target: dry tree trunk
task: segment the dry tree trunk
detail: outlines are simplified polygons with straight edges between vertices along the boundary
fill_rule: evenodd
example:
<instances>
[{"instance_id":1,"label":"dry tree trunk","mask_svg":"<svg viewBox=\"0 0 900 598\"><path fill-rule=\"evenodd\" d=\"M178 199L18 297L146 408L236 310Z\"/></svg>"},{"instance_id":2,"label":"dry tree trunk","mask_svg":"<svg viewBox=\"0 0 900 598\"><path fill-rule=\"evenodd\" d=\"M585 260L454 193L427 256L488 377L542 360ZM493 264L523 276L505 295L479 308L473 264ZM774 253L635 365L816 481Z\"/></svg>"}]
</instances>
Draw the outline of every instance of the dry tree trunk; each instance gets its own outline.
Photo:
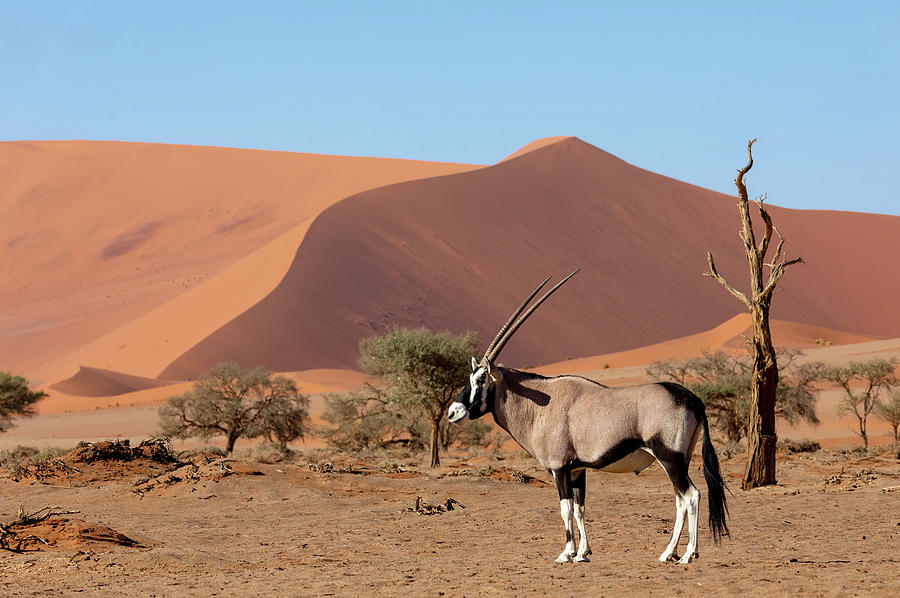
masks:
<instances>
[{"instance_id":1,"label":"dry tree trunk","mask_svg":"<svg viewBox=\"0 0 900 598\"><path fill-rule=\"evenodd\" d=\"M440 419L433 419L431 422L431 433L430 440L431 456L430 467L434 468L440 466L439 449Z\"/></svg>"},{"instance_id":2,"label":"dry tree trunk","mask_svg":"<svg viewBox=\"0 0 900 598\"><path fill-rule=\"evenodd\" d=\"M752 152L753 139L747 143L748 164L739 171L735 181L739 194L738 206L742 223L741 237L747 257L750 271L750 293L749 297L734 287L717 272L712 255L708 253L709 270L706 274L716 280L743 303L750 312L753 324L753 336L750 342L753 365L750 412L748 426L748 461L742 487L747 489L776 483L775 452L777 438L775 428L775 401L778 378L778 368L769 325L769 314L773 291L788 266L804 261L800 257L781 261L784 239L774 226L771 217L764 206L765 194L755 199L765 227L763 237L757 245L750 216L748 194L743 178L753 165ZM773 233L778 235L779 239L771 263L764 262ZM764 281L764 266L769 268L768 278Z\"/></svg>"}]
</instances>

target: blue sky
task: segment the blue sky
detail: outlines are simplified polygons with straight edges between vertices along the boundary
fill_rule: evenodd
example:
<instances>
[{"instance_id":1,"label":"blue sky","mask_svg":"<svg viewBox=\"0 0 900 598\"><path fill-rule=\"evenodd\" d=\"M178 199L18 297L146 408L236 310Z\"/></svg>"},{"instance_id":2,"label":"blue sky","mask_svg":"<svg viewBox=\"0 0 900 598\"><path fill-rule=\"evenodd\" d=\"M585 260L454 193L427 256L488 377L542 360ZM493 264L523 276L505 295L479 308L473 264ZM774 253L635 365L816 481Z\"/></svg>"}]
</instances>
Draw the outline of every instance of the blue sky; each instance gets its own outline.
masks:
<instances>
[{"instance_id":1,"label":"blue sky","mask_svg":"<svg viewBox=\"0 0 900 598\"><path fill-rule=\"evenodd\" d=\"M0 0L0 139L103 139L229 146L350 155L364 155L492 164L537 137L572 134L644 168L732 195L734 171L744 163L746 139L757 136L756 165L748 178L751 195L766 192L771 203L795 208L855 210L900 215L900 198L892 181L900 163L900 2L514 2L510 1L326 2L55 2Z\"/></svg>"}]
</instances>

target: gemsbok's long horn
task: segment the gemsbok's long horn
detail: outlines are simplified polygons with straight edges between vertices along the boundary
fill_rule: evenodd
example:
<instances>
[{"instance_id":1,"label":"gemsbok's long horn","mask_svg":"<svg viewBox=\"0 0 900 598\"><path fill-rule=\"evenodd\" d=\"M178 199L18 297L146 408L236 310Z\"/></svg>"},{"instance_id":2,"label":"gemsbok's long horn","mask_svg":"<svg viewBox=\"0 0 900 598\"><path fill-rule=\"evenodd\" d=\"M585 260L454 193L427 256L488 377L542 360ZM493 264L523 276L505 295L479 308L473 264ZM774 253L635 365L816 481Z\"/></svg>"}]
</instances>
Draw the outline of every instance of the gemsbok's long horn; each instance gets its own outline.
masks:
<instances>
[{"instance_id":1,"label":"gemsbok's long horn","mask_svg":"<svg viewBox=\"0 0 900 598\"><path fill-rule=\"evenodd\" d=\"M505 333L500 342L493 342L486 353L483 359L489 362L493 362L506 344L518 329L536 309L567 281L572 277L579 272L581 268L578 268L559 282L548 291L539 299L510 327L508 322L501 331ZM547 282L548 278L535 291L522 306L524 307ZM510 321L520 314L516 313ZM517 311L521 312L522 307Z\"/></svg>"},{"instance_id":2,"label":"gemsbok's long horn","mask_svg":"<svg viewBox=\"0 0 900 598\"><path fill-rule=\"evenodd\" d=\"M486 350L484 355L482 358L482 363L486 360L494 348L501 340L509 328L530 302L552 277L552 275L546 278L528 297L513 313L504 325L500 329Z\"/></svg>"}]
</instances>

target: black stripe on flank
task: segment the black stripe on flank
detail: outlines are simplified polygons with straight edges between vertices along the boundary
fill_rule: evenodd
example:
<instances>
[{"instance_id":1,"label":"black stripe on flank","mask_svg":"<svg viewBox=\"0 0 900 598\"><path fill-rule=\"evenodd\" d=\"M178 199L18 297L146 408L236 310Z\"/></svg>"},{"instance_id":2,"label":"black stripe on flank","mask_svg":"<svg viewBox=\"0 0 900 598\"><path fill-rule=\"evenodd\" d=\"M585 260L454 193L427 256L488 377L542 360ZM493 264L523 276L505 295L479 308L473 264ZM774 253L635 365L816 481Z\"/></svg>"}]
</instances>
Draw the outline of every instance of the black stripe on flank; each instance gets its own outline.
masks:
<instances>
[{"instance_id":1,"label":"black stripe on flank","mask_svg":"<svg viewBox=\"0 0 900 598\"><path fill-rule=\"evenodd\" d=\"M643 440L636 438L628 438L621 441L601 456L597 461L591 462L585 462L577 460L572 462L571 468L576 469L580 467L588 467L596 469L601 469L614 463L626 457L642 447L646 446Z\"/></svg>"}]
</instances>

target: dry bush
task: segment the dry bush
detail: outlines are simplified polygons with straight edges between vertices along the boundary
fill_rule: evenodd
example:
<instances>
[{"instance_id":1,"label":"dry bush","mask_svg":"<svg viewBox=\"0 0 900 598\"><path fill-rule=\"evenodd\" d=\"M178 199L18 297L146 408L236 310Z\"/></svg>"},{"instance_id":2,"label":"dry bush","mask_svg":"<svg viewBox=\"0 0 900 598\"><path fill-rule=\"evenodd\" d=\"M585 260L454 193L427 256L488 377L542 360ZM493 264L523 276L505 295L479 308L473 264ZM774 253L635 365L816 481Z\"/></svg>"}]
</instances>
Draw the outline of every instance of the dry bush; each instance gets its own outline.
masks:
<instances>
[{"instance_id":1,"label":"dry bush","mask_svg":"<svg viewBox=\"0 0 900 598\"><path fill-rule=\"evenodd\" d=\"M83 441L78 444L73 452L73 460L77 462L90 463L101 461L130 461L136 459L143 459L163 464L174 463L178 461L176 454L173 452L168 438L152 438L141 442L137 447L132 448L128 439L90 443Z\"/></svg>"},{"instance_id":2,"label":"dry bush","mask_svg":"<svg viewBox=\"0 0 900 598\"><path fill-rule=\"evenodd\" d=\"M10 478L16 482L31 479L43 484L83 484L137 474L146 471L161 471L179 463L167 438L152 438L141 442L137 447L131 447L129 440L113 440L91 443L82 441L70 451L55 450L42 452L21 447L7 457Z\"/></svg>"},{"instance_id":3,"label":"dry bush","mask_svg":"<svg viewBox=\"0 0 900 598\"><path fill-rule=\"evenodd\" d=\"M332 393L325 396L322 419L332 426L322 428L318 433L332 447L351 452L361 452L396 444L408 443L417 445L419 449L424 448L424 442L400 409L393 405L383 390L367 384L363 389L346 393Z\"/></svg>"},{"instance_id":4,"label":"dry bush","mask_svg":"<svg viewBox=\"0 0 900 598\"><path fill-rule=\"evenodd\" d=\"M842 446L836 446L829 449L829 452L845 457L854 457L856 458L868 456L870 451L867 447L857 445L851 446Z\"/></svg>"},{"instance_id":5,"label":"dry bush","mask_svg":"<svg viewBox=\"0 0 900 598\"><path fill-rule=\"evenodd\" d=\"M284 462L295 462L301 453L274 443L262 443L257 445L240 450L235 453L236 458L252 462L266 464L272 464Z\"/></svg>"},{"instance_id":6,"label":"dry bush","mask_svg":"<svg viewBox=\"0 0 900 598\"><path fill-rule=\"evenodd\" d=\"M778 451L790 454L805 453L811 453L821 451L821 445L817 442L807 439L796 440L784 439L779 441L777 447Z\"/></svg>"},{"instance_id":7,"label":"dry bush","mask_svg":"<svg viewBox=\"0 0 900 598\"><path fill-rule=\"evenodd\" d=\"M228 456L223 448L214 446L206 446L202 447L182 450L177 455L179 461L190 462L194 462L200 460L208 460L220 458Z\"/></svg>"},{"instance_id":8,"label":"dry bush","mask_svg":"<svg viewBox=\"0 0 900 598\"><path fill-rule=\"evenodd\" d=\"M735 456L746 452L746 447L742 442L738 441L726 440L718 444L716 449L721 458L725 459L729 459Z\"/></svg>"},{"instance_id":9,"label":"dry bush","mask_svg":"<svg viewBox=\"0 0 900 598\"><path fill-rule=\"evenodd\" d=\"M318 434L332 447L352 453L373 453L393 448L400 448L408 453L419 452L428 446L432 432L431 423L392 401L383 389L368 385L362 389L345 393L333 393L325 397L322 419L330 425L319 430ZM496 450L506 440L506 436L486 423L479 421L468 421L451 426L444 416L438 426L438 444L445 452L451 447Z\"/></svg>"},{"instance_id":10,"label":"dry bush","mask_svg":"<svg viewBox=\"0 0 900 598\"><path fill-rule=\"evenodd\" d=\"M0 452L0 466L7 470L11 479L17 481L36 473L52 467L66 451L57 448L43 449L32 447L19 446L11 450Z\"/></svg>"}]
</instances>

